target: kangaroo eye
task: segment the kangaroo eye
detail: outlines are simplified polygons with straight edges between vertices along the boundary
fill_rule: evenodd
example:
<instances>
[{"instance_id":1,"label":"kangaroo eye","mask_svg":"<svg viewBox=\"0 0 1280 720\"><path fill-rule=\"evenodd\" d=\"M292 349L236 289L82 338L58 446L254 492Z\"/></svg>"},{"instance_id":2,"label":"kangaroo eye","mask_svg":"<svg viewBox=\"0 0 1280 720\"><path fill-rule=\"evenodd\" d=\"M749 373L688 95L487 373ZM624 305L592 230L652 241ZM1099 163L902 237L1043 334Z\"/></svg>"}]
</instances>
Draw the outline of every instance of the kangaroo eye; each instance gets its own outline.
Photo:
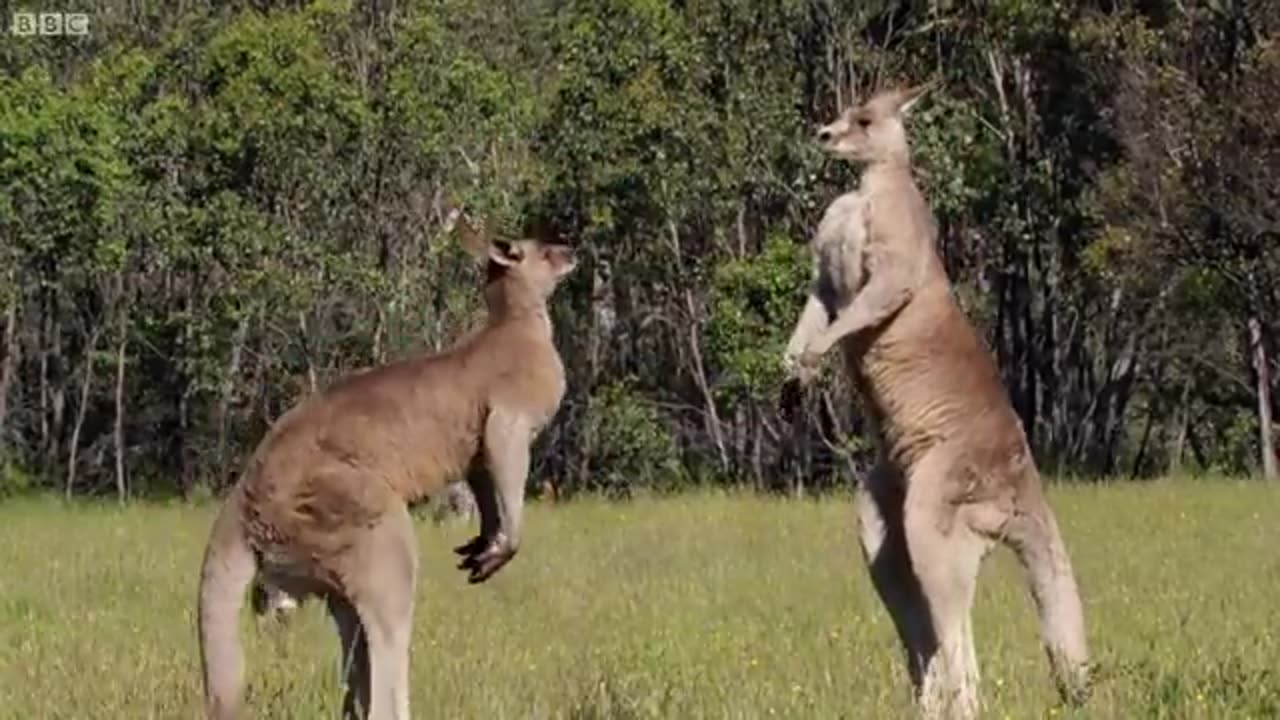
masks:
<instances>
[{"instance_id":1,"label":"kangaroo eye","mask_svg":"<svg viewBox=\"0 0 1280 720\"><path fill-rule=\"evenodd\" d=\"M856 121L859 126L864 129L868 128L870 126L871 122L870 118L864 117L859 117Z\"/></svg>"}]
</instances>

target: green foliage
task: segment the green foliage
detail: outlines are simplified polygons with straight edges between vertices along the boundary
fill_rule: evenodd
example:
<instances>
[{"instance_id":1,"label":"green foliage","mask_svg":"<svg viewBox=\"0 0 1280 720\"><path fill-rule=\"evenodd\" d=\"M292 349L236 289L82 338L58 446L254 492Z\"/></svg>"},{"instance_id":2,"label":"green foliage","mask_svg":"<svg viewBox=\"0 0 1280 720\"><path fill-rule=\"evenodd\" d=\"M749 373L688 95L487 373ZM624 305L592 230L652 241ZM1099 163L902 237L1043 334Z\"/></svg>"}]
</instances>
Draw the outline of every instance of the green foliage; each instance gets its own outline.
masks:
<instances>
[{"instance_id":1,"label":"green foliage","mask_svg":"<svg viewBox=\"0 0 1280 720\"><path fill-rule=\"evenodd\" d=\"M73 281L77 273L102 272L118 266L122 255L119 238L113 231L120 221L122 193L132 171L120 148L124 129L120 118L92 94L92 89L60 90L45 71L34 67L15 79L0 82L0 197L6 198L0 212L0 230L22 255L39 259L46 269L55 265L59 272L46 274L45 282Z\"/></svg>"},{"instance_id":2,"label":"green foliage","mask_svg":"<svg viewBox=\"0 0 1280 720\"><path fill-rule=\"evenodd\" d=\"M33 492L38 489L38 483L34 477L13 460L4 456L3 452L0 452L0 501Z\"/></svg>"},{"instance_id":3,"label":"green foliage","mask_svg":"<svg viewBox=\"0 0 1280 720\"><path fill-rule=\"evenodd\" d=\"M592 463L592 476L587 479L587 489L600 491L610 495L628 495L637 488L664 489L679 485L681 472L679 449L659 409L638 393L630 382L624 380L606 383L592 395L588 430L595 439L595 452Z\"/></svg>"},{"instance_id":4,"label":"green foliage","mask_svg":"<svg viewBox=\"0 0 1280 720\"><path fill-rule=\"evenodd\" d=\"M700 125L705 121L705 107L697 87L699 67L696 43L668 3L652 0L571 3L565 14L557 93L539 136L538 146L553 168L553 192L573 199L570 209L590 239L625 236L656 224L663 212L677 215L699 169L694 162L702 154Z\"/></svg>"},{"instance_id":5,"label":"green foliage","mask_svg":"<svg viewBox=\"0 0 1280 720\"><path fill-rule=\"evenodd\" d=\"M803 306L811 279L813 261L807 246L775 233L759 254L722 263L714 272L707 330L707 342L711 357L722 373L716 384L717 393L727 400L767 397L782 379L782 354L799 308Z\"/></svg>"},{"instance_id":6,"label":"green foliage","mask_svg":"<svg viewBox=\"0 0 1280 720\"><path fill-rule=\"evenodd\" d=\"M508 71L494 67L441 24L443 19L435 15L420 15L412 19L397 37L390 61L385 124L390 132L402 133L422 164L421 172L429 176L460 178L458 199L497 228L518 232L516 212L508 196L537 175L533 167L491 160L490 154L520 152L510 142L526 132L534 123L529 91Z\"/></svg>"},{"instance_id":7,"label":"green foliage","mask_svg":"<svg viewBox=\"0 0 1280 720\"><path fill-rule=\"evenodd\" d=\"M997 136L984 125L979 109L972 104L947 95L943 90L929 93L913 111L907 121L912 147L913 162L920 168L922 190L929 199L932 211L943 220L961 217L976 203L997 193L1003 170Z\"/></svg>"},{"instance_id":8,"label":"green foliage","mask_svg":"<svg viewBox=\"0 0 1280 720\"><path fill-rule=\"evenodd\" d=\"M279 153L278 162L310 160L307 150L316 148L322 139L355 135L368 118L357 92L326 49L320 30L309 13L276 13L266 16L247 12L216 34L202 52L196 67L199 81L206 86L212 102L203 115L204 125L202 131L210 145L231 163L249 152Z\"/></svg>"}]
</instances>

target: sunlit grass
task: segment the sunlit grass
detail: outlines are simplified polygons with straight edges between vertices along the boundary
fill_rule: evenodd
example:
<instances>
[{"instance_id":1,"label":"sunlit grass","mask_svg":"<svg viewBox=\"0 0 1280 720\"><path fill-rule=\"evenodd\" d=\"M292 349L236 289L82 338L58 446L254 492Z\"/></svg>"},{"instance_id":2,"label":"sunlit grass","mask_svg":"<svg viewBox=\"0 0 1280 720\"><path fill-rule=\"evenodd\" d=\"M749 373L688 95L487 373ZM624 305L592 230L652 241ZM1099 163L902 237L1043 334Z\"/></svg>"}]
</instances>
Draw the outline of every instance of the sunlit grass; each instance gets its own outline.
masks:
<instances>
[{"instance_id":1,"label":"sunlit grass","mask_svg":"<svg viewBox=\"0 0 1280 720\"><path fill-rule=\"evenodd\" d=\"M857 550L848 498L788 502L743 495L700 495L617 504L589 501L530 508L522 554L487 584L468 587L449 551L471 528L420 523L422 563L412 662L414 716L426 718L896 718L907 712L907 683L890 623L871 590ZM1084 591L1090 639L1102 676L1084 718L1259 718L1280 716L1280 487L1220 480L1106 487L1056 487L1051 491ZM185 718L198 716L200 694L193 618L196 572L213 509L183 506L69 507L50 501L23 501L0 506L0 718ZM988 718L1073 716L1057 706L1017 564L1002 550L986 565L975 622ZM286 628L255 627L246 609L242 630L251 676L249 703L257 718L337 717L337 642L318 604L311 603Z\"/></svg>"}]
</instances>

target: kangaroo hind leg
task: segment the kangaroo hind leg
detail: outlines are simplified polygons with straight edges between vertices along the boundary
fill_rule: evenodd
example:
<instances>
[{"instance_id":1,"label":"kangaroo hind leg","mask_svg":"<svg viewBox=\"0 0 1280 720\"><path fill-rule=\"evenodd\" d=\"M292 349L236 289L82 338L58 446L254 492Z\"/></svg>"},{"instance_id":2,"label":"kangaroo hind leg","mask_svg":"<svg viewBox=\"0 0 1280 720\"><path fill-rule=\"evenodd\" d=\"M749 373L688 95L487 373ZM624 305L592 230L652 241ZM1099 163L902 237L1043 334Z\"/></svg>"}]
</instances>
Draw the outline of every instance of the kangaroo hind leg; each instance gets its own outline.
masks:
<instances>
[{"instance_id":1,"label":"kangaroo hind leg","mask_svg":"<svg viewBox=\"0 0 1280 720\"><path fill-rule=\"evenodd\" d=\"M370 671L368 650L363 627L354 607L346 599L333 594L327 601L328 611L336 626L341 644L340 664L344 693L342 713L343 720L356 720L365 716L369 709L370 699Z\"/></svg>"},{"instance_id":2,"label":"kangaroo hind leg","mask_svg":"<svg viewBox=\"0 0 1280 720\"><path fill-rule=\"evenodd\" d=\"M1088 655L1082 604L1071 562L1053 513L1040 492L1018 499L1015 511L1009 513L997 536L1015 552L1026 573L1028 583L1039 618L1041 636L1052 670L1060 699L1071 705L1084 704L1090 693Z\"/></svg>"},{"instance_id":3,"label":"kangaroo hind leg","mask_svg":"<svg viewBox=\"0 0 1280 720\"><path fill-rule=\"evenodd\" d=\"M357 686L363 688L367 702L362 711L368 720L409 720L409 659L418 563L415 534L407 509L401 506L384 517L363 536L352 550L346 584L346 608L339 604L339 627L358 627L361 640L352 641L344 637L344 656L349 647L357 662L361 656L360 645L364 646L368 668L356 667L347 677L358 681ZM347 609L354 610L354 622Z\"/></svg>"},{"instance_id":4,"label":"kangaroo hind leg","mask_svg":"<svg viewBox=\"0 0 1280 720\"><path fill-rule=\"evenodd\" d=\"M858 532L862 553L877 594L890 615L904 651L913 691L918 694L923 678L925 660L933 655L938 644L921 588L913 572L903 524L905 489L901 474L883 460L869 472L855 490L855 507L858 518Z\"/></svg>"},{"instance_id":5,"label":"kangaroo hind leg","mask_svg":"<svg viewBox=\"0 0 1280 720\"><path fill-rule=\"evenodd\" d=\"M930 619L937 637L937 649L926 661L919 697L925 717L967 720L976 717L980 709L979 676L972 627L972 607L981 563L994 543L963 520L963 507L952 504L947 488L951 462L944 448L937 448L913 470L908 486L904 515L904 528L913 570L928 605Z\"/></svg>"}]
</instances>

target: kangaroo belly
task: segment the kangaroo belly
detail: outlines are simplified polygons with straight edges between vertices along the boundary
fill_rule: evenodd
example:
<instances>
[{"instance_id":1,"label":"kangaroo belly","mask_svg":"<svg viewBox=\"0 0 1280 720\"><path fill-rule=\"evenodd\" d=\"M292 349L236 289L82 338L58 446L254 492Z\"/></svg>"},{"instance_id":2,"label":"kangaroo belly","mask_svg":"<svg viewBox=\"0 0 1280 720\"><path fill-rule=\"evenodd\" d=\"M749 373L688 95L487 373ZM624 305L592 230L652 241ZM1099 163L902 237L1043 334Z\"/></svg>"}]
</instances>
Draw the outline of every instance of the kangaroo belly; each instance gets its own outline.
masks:
<instances>
[{"instance_id":1,"label":"kangaroo belly","mask_svg":"<svg viewBox=\"0 0 1280 720\"><path fill-rule=\"evenodd\" d=\"M990 448L992 459L1024 444L1021 428L1010 406L993 361L958 308L946 295L930 292L918 298L858 354L852 368L857 376L856 385L868 405L873 405L884 451L903 469L908 469L926 452L939 443L963 439L966 446L982 451L975 456L975 463Z\"/></svg>"}]
</instances>

